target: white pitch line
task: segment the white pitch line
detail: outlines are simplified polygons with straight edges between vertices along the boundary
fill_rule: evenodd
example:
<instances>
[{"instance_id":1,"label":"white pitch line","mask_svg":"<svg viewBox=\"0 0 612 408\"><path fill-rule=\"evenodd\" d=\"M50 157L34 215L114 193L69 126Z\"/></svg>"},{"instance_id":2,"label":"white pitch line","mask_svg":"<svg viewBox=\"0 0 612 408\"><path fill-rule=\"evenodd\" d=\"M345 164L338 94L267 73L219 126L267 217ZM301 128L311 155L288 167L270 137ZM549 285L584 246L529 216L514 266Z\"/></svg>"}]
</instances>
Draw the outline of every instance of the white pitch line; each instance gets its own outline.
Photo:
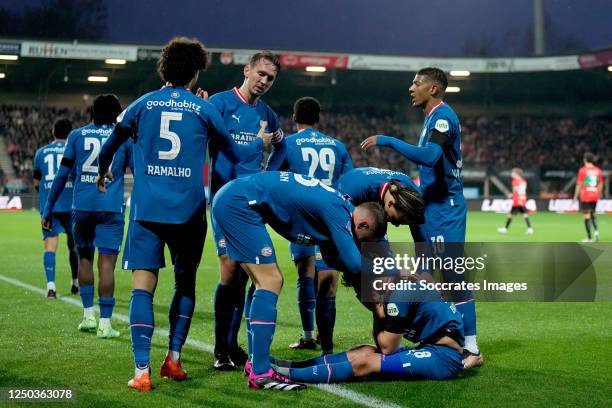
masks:
<instances>
[{"instance_id":1,"label":"white pitch line","mask_svg":"<svg viewBox=\"0 0 612 408\"><path fill-rule=\"evenodd\" d=\"M402 408L402 406L386 401L381 400L334 384L308 384L324 391L349 400L358 404L369 407ZM0 279L10 284L24 288L40 294L46 296L47 292L42 289L23 282L0 274ZM214 346L210 344L193 339L187 339L186 344L198 349L211 353L214 353ZM82 305L80 301L73 298L60 296L56 299L82 308ZM125 322L129 324L129 317L122 314L113 312L113 318ZM167 329L156 328L154 332L168 337L169 333Z\"/></svg>"}]
</instances>

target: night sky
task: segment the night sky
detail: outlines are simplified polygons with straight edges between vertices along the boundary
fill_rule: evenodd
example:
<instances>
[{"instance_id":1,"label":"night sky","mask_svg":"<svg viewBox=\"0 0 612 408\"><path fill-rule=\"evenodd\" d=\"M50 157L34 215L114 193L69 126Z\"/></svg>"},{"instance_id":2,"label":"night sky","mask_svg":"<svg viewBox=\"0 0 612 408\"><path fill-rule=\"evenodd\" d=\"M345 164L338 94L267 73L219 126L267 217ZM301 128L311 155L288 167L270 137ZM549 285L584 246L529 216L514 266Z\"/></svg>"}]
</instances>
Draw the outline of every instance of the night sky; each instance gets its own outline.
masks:
<instances>
[{"instance_id":1,"label":"night sky","mask_svg":"<svg viewBox=\"0 0 612 408\"><path fill-rule=\"evenodd\" d=\"M424 1L402 0L261 0L256 2L241 0L105 0L108 11L106 40L110 42L144 44L162 44L175 35L179 34L197 37L210 47L295 50L448 56L496 55L501 56L530 55L532 46L530 33L533 20L533 0L432 0ZM596 49L612 47L612 0L544 0L548 26L546 50L548 54L568 53L580 49ZM23 7L40 5L44 0L22 0L18 2L0 0L1 7L17 11Z\"/></svg>"}]
</instances>

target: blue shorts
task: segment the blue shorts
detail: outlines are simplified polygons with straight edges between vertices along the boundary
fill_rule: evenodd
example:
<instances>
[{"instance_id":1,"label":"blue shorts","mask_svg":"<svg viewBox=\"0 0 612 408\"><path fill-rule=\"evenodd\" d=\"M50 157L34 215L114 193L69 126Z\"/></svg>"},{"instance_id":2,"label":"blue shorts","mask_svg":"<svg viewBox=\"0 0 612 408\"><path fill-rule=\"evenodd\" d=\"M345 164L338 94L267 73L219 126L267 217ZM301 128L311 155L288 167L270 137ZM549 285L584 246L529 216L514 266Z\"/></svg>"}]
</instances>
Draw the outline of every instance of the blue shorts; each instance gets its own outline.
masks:
<instances>
[{"instance_id":1,"label":"blue shorts","mask_svg":"<svg viewBox=\"0 0 612 408\"><path fill-rule=\"evenodd\" d=\"M463 368L461 352L447 346L429 344L418 348L407 348L403 347L396 353L389 355L382 355L381 360L381 373L384 375L406 377L410 379L431 380L446 380L456 378Z\"/></svg>"},{"instance_id":2,"label":"blue shorts","mask_svg":"<svg viewBox=\"0 0 612 408\"><path fill-rule=\"evenodd\" d=\"M271 264L276 262L275 251L264 222L260 214L249 204L248 199L239 184L233 183L228 183L217 192L213 201L212 214L225 241L227 253L230 259L238 262L258 264Z\"/></svg>"},{"instance_id":3,"label":"blue shorts","mask_svg":"<svg viewBox=\"0 0 612 408\"><path fill-rule=\"evenodd\" d=\"M122 264L123 269L130 270L140 269L145 270L159 269L165 267L164 247L168 245L175 273L196 273L202 256L206 233L207 225L204 211L198 210L190 220L182 224L170 224L130 220Z\"/></svg>"},{"instance_id":4,"label":"blue shorts","mask_svg":"<svg viewBox=\"0 0 612 408\"><path fill-rule=\"evenodd\" d=\"M308 245L298 244L290 242L289 248L290 250L291 258L294 262L301 259L312 256L316 257L315 258L315 270L317 271L334 270L334 268L328 266L323 259L319 247L314 245Z\"/></svg>"},{"instance_id":5,"label":"blue shorts","mask_svg":"<svg viewBox=\"0 0 612 408\"><path fill-rule=\"evenodd\" d=\"M52 219L51 232L43 229L42 232L43 239L45 239L58 236L61 233L65 233L69 236L73 235L72 234L72 220L70 212L58 212L52 214Z\"/></svg>"},{"instance_id":6,"label":"blue shorts","mask_svg":"<svg viewBox=\"0 0 612 408\"><path fill-rule=\"evenodd\" d=\"M119 252L122 242L125 222L123 213L78 211L74 210L72 214L73 229L75 241L78 248L104 248Z\"/></svg>"},{"instance_id":7,"label":"blue shorts","mask_svg":"<svg viewBox=\"0 0 612 408\"><path fill-rule=\"evenodd\" d=\"M425 218L426 222L420 226L421 232L425 242L465 242L467 209L465 203L456 203L454 206L447 202L426 203L425 210Z\"/></svg>"},{"instance_id":8,"label":"blue shorts","mask_svg":"<svg viewBox=\"0 0 612 408\"><path fill-rule=\"evenodd\" d=\"M219 256L227 254L227 250L225 238L222 233L220 228L212 211L211 212L211 222L215 244L217 256Z\"/></svg>"}]
</instances>

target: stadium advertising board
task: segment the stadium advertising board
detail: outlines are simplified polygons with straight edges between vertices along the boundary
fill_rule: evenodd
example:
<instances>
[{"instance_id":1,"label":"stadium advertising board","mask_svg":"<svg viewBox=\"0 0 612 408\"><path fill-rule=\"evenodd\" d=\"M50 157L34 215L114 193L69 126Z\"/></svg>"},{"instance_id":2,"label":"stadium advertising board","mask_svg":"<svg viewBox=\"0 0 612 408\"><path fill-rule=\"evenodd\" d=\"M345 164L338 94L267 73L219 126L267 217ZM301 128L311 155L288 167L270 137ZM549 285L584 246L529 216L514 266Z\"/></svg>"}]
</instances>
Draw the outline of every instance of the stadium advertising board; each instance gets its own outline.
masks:
<instances>
[{"instance_id":1,"label":"stadium advertising board","mask_svg":"<svg viewBox=\"0 0 612 408\"><path fill-rule=\"evenodd\" d=\"M118 59L124 59L130 61L136 61L137 57L137 47L130 46L85 44L73 43L52 42L30 41L25 41L21 43L21 56L25 57L46 58L78 59L93 60Z\"/></svg>"},{"instance_id":2,"label":"stadium advertising board","mask_svg":"<svg viewBox=\"0 0 612 408\"><path fill-rule=\"evenodd\" d=\"M6 43L0 42L0 54L9 55L19 55L20 53L20 44L14 43Z\"/></svg>"},{"instance_id":3,"label":"stadium advertising board","mask_svg":"<svg viewBox=\"0 0 612 408\"><path fill-rule=\"evenodd\" d=\"M347 69L349 57L346 55L322 55L306 54L284 53L280 55L280 62L283 67L294 67L301 68L309 66L321 66L332 69L334 68L341 69Z\"/></svg>"},{"instance_id":4,"label":"stadium advertising board","mask_svg":"<svg viewBox=\"0 0 612 408\"><path fill-rule=\"evenodd\" d=\"M528 199L526 206L529 212L546 211L560 213L574 213L579 211L579 202L571 199L562 199L540 200ZM506 213L510 211L512 207L512 199L485 199L483 200L468 200L468 206L470 210L475 211ZM612 213L612 199L602 199L597 202L596 213L603 214L608 214Z\"/></svg>"},{"instance_id":5,"label":"stadium advertising board","mask_svg":"<svg viewBox=\"0 0 612 408\"><path fill-rule=\"evenodd\" d=\"M22 202L20 196L0 196L0 211L22 211Z\"/></svg>"}]
</instances>

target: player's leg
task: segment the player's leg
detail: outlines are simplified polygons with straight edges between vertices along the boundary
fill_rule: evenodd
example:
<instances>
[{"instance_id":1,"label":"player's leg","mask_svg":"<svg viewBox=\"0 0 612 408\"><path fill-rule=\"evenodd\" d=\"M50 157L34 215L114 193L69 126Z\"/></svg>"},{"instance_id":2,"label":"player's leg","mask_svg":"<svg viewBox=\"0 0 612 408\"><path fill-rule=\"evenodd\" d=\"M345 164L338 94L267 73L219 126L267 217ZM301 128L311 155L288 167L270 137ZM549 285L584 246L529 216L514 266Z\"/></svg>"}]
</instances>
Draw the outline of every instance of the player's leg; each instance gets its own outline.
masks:
<instances>
[{"instance_id":1,"label":"player's leg","mask_svg":"<svg viewBox=\"0 0 612 408\"><path fill-rule=\"evenodd\" d=\"M339 279L339 275L338 271L332 269L325 264L324 261L317 256L316 267L318 275L318 286L316 308L316 321L321 343L321 355L333 354L333 334L335 325L336 313L336 295Z\"/></svg>"},{"instance_id":2,"label":"player's leg","mask_svg":"<svg viewBox=\"0 0 612 408\"><path fill-rule=\"evenodd\" d=\"M296 367L292 366L291 368L281 367L277 369L281 374L288 376L291 380L309 383L326 383L343 382L355 377L360 377L375 373L380 372L380 367L381 355L377 353L374 346L364 345L345 352L317 358L312 360L313 364L309 366L301 367ZM301 365L306 362L296 362L296 365Z\"/></svg>"},{"instance_id":3,"label":"player's leg","mask_svg":"<svg viewBox=\"0 0 612 408\"><path fill-rule=\"evenodd\" d=\"M591 225L591 214L590 207L589 203L585 202L580 202L581 211L583 212L583 216L585 228L587 236L583 241L584 242L591 242L592 240Z\"/></svg>"},{"instance_id":4,"label":"player's leg","mask_svg":"<svg viewBox=\"0 0 612 408\"><path fill-rule=\"evenodd\" d=\"M128 383L128 387L143 391L149 391L152 387L150 377L150 358L151 340L154 330L153 297L157 285L159 269L165 267L164 252L164 242L160 236L158 224L135 221L130 221L123 259L123 269L132 269L132 289L129 312L131 339L135 367L134 376Z\"/></svg>"},{"instance_id":5,"label":"player's leg","mask_svg":"<svg viewBox=\"0 0 612 408\"><path fill-rule=\"evenodd\" d=\"M275 330L277 310L276 305L283 282L283 278L277 265L273 245L262 218L249 204L247 199L236 185L230 184L216 195L213 205L213 213L226 239L228 256L232 259L240 262L244 270L248 273L256 288L251 303L249 316L252 335L252 370L249 376L249 386L258 389L275 389L287 391L303 388L303 386L295 384L274 372L270 364L270 347Z\"/></svg>"},{"instance_id":6,"label":"player's leg","mask_svg":"<svg viewBox=\"0 0 612 408\"><path fill-rule=\"evenodd\" d=\"M503 233L507 233L510 225L512 221L513 215L516 211L516 207L512 207L511 211L507 214L506 222L504 227L501 227L497 229L498 232Z\"/></svg>"},{"instance_id":7,"label":"player's leg","mask_svg":"<svg viewBox=\"0 0 612 408\"><path fill-rule=\"evenodd\" d=\"M591 217L591 221L593 228L593 233L594 241L597 242L599 241L599 235L597 219L596 214L596 210L597 202L593 202L591 206L591 210L590 213Z\"/></svg>"},{"instance_id":8,"label":"player's leg","mask_svg":"<svg viewBox=\"0 0 612 408\"><path fill-rule=\"evenodd\" d=\"M63 213L56 213L57 217L61 224L66 234L67 240L67 246L69 254L69 262L71 270L71 294L78 294L78 252L76 246L72 229L72 216L71 212L65 212Z\"/></svg>"},{"instance_id":9,"label":"player's leg","mask_svg":"<svg viewBox=\"0 0 612 408\"><path fill-rule=\"evenodd\" d=\"M521 212L523 215L523 217L527 226L527 229L526 234L529 235L533 235L533 230L529 216L528 210L527 210L525 206L521 207Z\"/></svg>"},{"instance_id":10,"label":"player's leg","mask_svg":"<svg viewBox=\"0 0 612 408\"><path fill-rule=\"evenodd\" d=\"M80 291L80 295L83 307L83 319L78 328L82 331L86 331L95 332L97 327L94 309L94 274L93 269L94 257L95 219L95 214L81 211L74 211L72 220L73 224L73 230L76 244L79 255L79 262L78 275Z\"/></svg>"},{"instance_id":11,"label":"player's leg","mask_svg":"<svg viewBox=\"0 0 612 408\"><path fill-rule=\"evenodd\" d=\"M296 267L298 276L297 283L297 304L303 331L300 339L296 342L288 346L293 349L316 349L316 344L314 336L314 315L316 303L315 280L315 247L290 243L290 253Z\"/></svg>"},{"instance_id":12,"label":"player's leg","mask_svg":"<svg viewBox=\"0 0 612 408\"><path fill-rule=\"evenodd\" d=\"M113 329L111 323L112 313L115 303L114 291L115 285L115 280L114 276L116 263L123 238L124 224L124 214L120 213L98 213L98 223L96 227L94 244L98 249L98 261L99 283L98 289L100 313L100 320L97 334L98 338L107 338L118 337L120 334L117 330Z\"/></svg>"},{"instance_id":13,"label":"player's leg","mask_svg":"<svg viewBox=\"0 0 612 408\"><path fill-rule=\"evenodd\" d=\"M462 356L460 352L452 348L438 345L426 345L426 346L414 349L408 349L389 355L382 355L380 359L380 367L379 371L382 375L394 377L396 376L407 377L408 379L431 380L446 380L456 378L459 372L463 369ZM356 367L356 374L359 372Z\"/></svg>"},{"instance_id":14,"label":"player's leg","mask_svg":"<svg viewBox=\"0 0 612 408\"><path fill-rule=\"evenodd\" d=\"M202 255L205 239L207 226L204 213L198 211L195 216L185 224L169 227L165 233L165 239L170 249L174 265L175 287L169 310L169 342L167 354L160 371L161 376L183 381L188 375L182 366L181 357L182 348L187 338L190 329L196 301L196 274Z\"/></svg>"},{"instance_id":15,"label":"player's leg","mask_svg":"<svg viewBox=\"0 0 612 408\"><path fill-rule=\"evenodd\" d=\"M47 297L53 299L57 298L57 292L55 284L55 269L56 263L55 259L56 255L58 238L58 232L55 226L57 220L53 217L52 224L52 231L47 231L43 230L43 244L44 248L43 259L43 265L46 279Z\"/></svg>"},{"instance_id":16,"label":"player's leg","mask_svg":"<svg viewBox=\"0 0 612 408\"><path fill-rule=\"evenodd\" d=\"M245 306L247 298L247 292L246 288L249 281L248 275L240 266L240 279L236 293L236 304L235 304L229 336L229 340L230 360L237 366L244 366L248 359L248 354L238 343L238 337L243 316L246 316Z\"/></svg>"},{"instance_id":17,"label":"player's leg","mask_svg":"<svg viewBox=\"0 0 612 408\"><path fill-rule=\"evenodd\" d=\"M227 254L226 241L216 220L214 214L211 214L211 221L218 259L219 259L219 281L216 287L213 301L214 305L215 323L215 341L214 362L213 367L218 370L230 370L235 369L235 365L230 356L230 340L233 323L234 317L238 304L243 302L238 299L242 292L240 287L242 278L242 273L239 263L230 259Z\"/></svg>"}]
</instances>

